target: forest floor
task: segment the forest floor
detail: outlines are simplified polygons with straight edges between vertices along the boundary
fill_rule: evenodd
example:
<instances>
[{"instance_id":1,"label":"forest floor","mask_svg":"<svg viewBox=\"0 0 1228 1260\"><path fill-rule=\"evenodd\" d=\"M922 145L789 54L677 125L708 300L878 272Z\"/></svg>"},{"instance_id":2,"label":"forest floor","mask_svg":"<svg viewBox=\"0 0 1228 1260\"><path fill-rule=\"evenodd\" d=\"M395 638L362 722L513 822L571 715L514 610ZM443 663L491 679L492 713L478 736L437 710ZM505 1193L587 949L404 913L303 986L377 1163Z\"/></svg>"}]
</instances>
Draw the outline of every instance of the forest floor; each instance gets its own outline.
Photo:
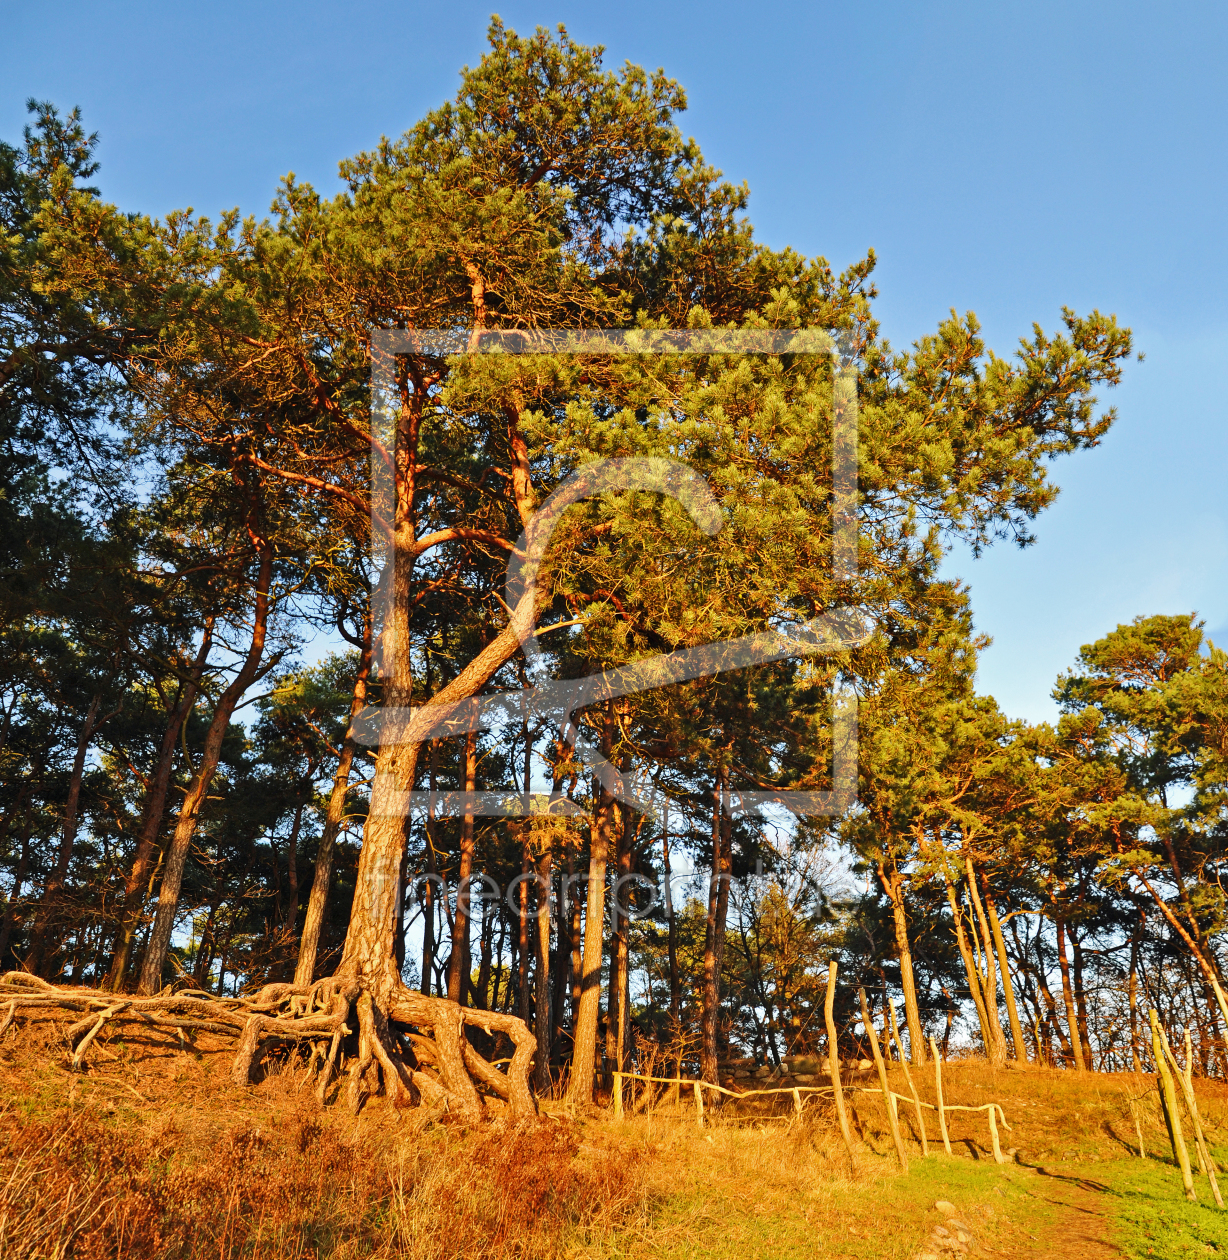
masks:
<instances>
[{"instance_id":1,"label":"forest floor","mask_svg":"<svg viewBox=\"0 0 1228 1260\"><path fill-rule=\"evenodd\" d=\"M744 1103L711 1110L701 1131L690 1108L665 1107L617 1121L598 1111L574 1121L557 1114L522 1131L491 1124L472 1129L392 1110L376 1098L356 1118L343 1106L319 1107L303 1069L284 1066L245 1092L229 1084L231 1047L199 1035L191 1044L117 1033L90 1052L85 1072L71 1073L57 1023L11 1027L0 1043L0 1256L17 1260L170 1257L230 1258L487 1257L782 1259L821 1256L892 1260L952 1254L943 1245L970 1234L972 1254L1032 1258L1176 1260L1228 1253L1228 1213L1213 1206L1206 1176L1195 1175L1198 1203L1185 1203L1149 1077L993 1068L980 1061L950 1061L943 1070L947 1103L1001 1103L1011 1128L1001 1134L1008 1163L993 1161L984 1114L957 1113L951 1127L953 1155L945 1156L930 1112L930 1158L922 1159L912 1120L907 1123L910 1172L899 1174L880 1096L866 1091L850 1096L858 1146L854 1168L827 1115L752 1114ZM1228 1086L1198 1081L1200 1107L1216 1154L1228 1165ZM1130 1098L1136 1096L1147 1158L1140 1161ZM923 1098L932 1098L932 1076L915 1074ZM892 1088L907 1092L898 1066Z\"/></svg>"}]
</instances>

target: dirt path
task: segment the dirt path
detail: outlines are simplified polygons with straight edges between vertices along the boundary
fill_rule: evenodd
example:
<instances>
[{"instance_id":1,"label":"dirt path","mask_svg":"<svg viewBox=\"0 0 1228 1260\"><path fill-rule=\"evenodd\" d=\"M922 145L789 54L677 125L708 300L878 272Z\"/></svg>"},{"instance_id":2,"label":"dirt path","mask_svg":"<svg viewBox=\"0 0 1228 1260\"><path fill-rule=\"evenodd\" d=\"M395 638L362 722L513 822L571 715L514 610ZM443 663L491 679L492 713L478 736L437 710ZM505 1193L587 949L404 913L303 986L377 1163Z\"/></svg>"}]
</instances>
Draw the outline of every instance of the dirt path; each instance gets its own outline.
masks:
<instances>
[{"instance_id":1,"label":"dirt path","mask_svg":"<svg viewBox=\"0 0 1228 1260\"><path fill-rule=\"evenodd\" d=\"M1123 1256L1121 1250L1107 1238L1111 1202L1108 1187L1094 1178L1083 1176L1073 1169L1060 1166L1045 1166L1028 1185L1028 1194L1058 1209L1058 1216L1023 1254L1030 1260L1109 1260Z\"/></svg>"}]
</instances>

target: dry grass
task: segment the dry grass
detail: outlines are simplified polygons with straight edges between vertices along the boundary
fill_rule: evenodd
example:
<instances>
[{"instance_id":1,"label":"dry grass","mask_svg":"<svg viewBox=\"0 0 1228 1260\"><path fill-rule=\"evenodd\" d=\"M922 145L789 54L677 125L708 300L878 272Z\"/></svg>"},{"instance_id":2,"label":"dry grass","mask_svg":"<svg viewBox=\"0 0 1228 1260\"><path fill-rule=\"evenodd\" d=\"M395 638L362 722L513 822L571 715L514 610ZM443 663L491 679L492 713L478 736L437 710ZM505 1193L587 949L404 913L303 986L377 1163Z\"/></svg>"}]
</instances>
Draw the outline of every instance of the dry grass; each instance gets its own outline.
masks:
<instances>
[{"instance_id":1,"label":"dry grass","mask_svg":"<svg viewBox=\"0 0 1228 1260\"><path fill-rule=\"evenodd\" d=\"M573 1257L598 1260L626 1257L787 1260L816 1255L907 1260L935 1222L934 1200L952 1200L985 1245L1005 1254L1027 1254L1062 1236L1064 1210L1037 1166L1062 1178L1129 1178L1145 1170L1166 1195L1165 1133L1149 1078L1010 1069L996 1072L981 1061L949 1063L943 1073L948 1103L1001 1102L1012 1128L1001 1136L1019 1162L993 1163L984 1115L952 1118L953 1159L945 1159L929 1112L932 1159L923 1161L913 1139L909 1177L897 1173L881 1098L873 1091L851 1097L859 1150L853 1167L827 1116L760 1118L715 1109L701 1133L689 1108L614 1122L598 1114L579 1124L558 1117L524 1129L430 1125L374 1100L356 1120L343 1107L318 1108L303 1072L286 1066L253 1090L236 1091L228 1084L230 1045L115 1036L98 1048L84 1074L69 1073L56 1025L49 1021L11 1030L0 1044L0 1254L19 1260L168 1257ZM1228 1135L1228 1088L1204 1080L1197 1088L1212 1140ZM1139 1094L1149 1161L1138 1165L1129 1096ZM931 1072L916 1075L923 1099L934 1099ZM907 1093L899 1067L892 1068L893 1088Z\"/></svg>"},{"instance_id":2,"label":"dry grass","mask_svg":"<svg viewBox=\"0 0 1228 1260\"><path fill-rule=\"evenodd\" d=\"M0 1254L15 1260L71 1256L87 1260L121 1257L424 1257L555 1256L614 1221L635 1201L633 1155L608 1149L581 1154L578 1129L558 1122L518 1130L450 1131L404 1138L391 1147L360 1137L348 1139L307 1113L271 1133L240 1123L208 1152L189 1152L173 1124L151 1134L137 1134L91 1111L67 1111L46 1120L24 1120L11 1113L0 1122Z\"/></svg>"},{"instance_id":3,"label":"dry grass","mask_svg":"<svg viewBox=\"0 0 1228 1260\"><path fill-rule=\"evenodd\" d=\"M589 1245L629 1215L646 1195L637 1152L559 1118L524 1128L489 1125L473 1130L440 1122L423 1131L415 1112L396 1113L377 1099L356 1120L342 1107L320 1108L302 1071L283 1067L256 1089L236 1091L225 1080L232 1048L202 1040L187 1051L172 1041L117 1038L102 1047L91 1071L79 1076L65 1070L57 1029L50 1022L27 1027L0 1046L0 1253L6 1260L235 1258L382 1257L556 1257Z\"/></svg>"}]
</instances>

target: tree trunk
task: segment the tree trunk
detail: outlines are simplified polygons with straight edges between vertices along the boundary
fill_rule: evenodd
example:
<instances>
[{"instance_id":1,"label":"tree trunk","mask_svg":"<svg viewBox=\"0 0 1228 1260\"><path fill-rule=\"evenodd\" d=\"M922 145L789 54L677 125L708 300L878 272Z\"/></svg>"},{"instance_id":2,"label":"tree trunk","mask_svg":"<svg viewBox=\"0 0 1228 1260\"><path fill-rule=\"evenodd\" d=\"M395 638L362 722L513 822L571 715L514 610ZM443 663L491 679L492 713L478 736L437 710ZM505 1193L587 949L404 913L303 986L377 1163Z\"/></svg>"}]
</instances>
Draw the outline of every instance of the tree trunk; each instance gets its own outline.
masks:
<instances>
[{"instance_id":1,"label":"tree trunk","mask_svg":"<svg viewBox=\"0 0 1228 1260\"><path fill-rule=\"evenodd\" d=\"M982 989L980 974L965 934L963 924L963 914L960 908L953 881L944 862L941 868L948 902L953 918L953 925L958 949L964 965L970 992L977 1014L987 1055L992 1059L997 1049L998 1041L993 1035ZM944 1040L944 1056L946 1052L946 1044Z\"/></svg>"},{"instance_id":2,"label":"tree trunk","mask_svg":"<svg viewBox=\"0 0 1228 1260\"><path fill-rule=\"evenodd\" d=\"M552 853L548 831L544 834L542 851L538 856L536 868L538 896L535 939L536 946L533 1029L537 1042L535 1086L539 1093L545 1094L551 1086L549 1063L552 1040L550 990L550 962L552 863Z\"/></svg>"},{"instance_id":3,"label":"tree trunk","mask_svg":"<svg viewBox=\"0 0 1228 1260\"><path fill-rule=\"evenodd\" d=\"M95 694L92 698L84 721L81 728L70 777L57 862L45 889L31 956L30 969L34 974L48 978L44 973L49 967L54 951L47 951L47 939L51 929L54 912L67 877L78 826L79 799L85 761L90 742L100 723L96 723L102 695Z\"/></svg>"},{"instance_id":4,"label":"tree trunk","mask_svg":"<svg viewBox=\"0 0 1228 1260\"><path fill-rule=\"evenodd\" d=\"M436 919L435 888L437 872L435 817L439 747L439 740L432 740L430 745L428 813L425 826L427 875L423 898L423 940L420 990L424 996L430 996L435 958L435 925Z\"/></svg>"},{"instance_id":5,"label":"tree trunk","mask_svg":"<svg viewBox=\"0 0 1228 1260\"><path fill-rule=\"evenodd\" d=\"M466 1004L471 969L471 956L469 926L470 918L470 899L474 852L475 818L472 807L467 804L461 823L457 897L452 926L451 951L448 969L448 1000ZM464 790L468 797L475 791L477 762L476 749L476 733L471 731L465 737L463 753L463 770Z\"/></svg>"},{"instance_id":6,"label":"tree trunk","mask_svg":"<svg viewBox=\"0 0 1228 1260\"><path fill-rule=\"evenodd\" d=\"M269 611L269 595L273 564L273 547L266 539L259 539L258 546L260 564L256 586L251 640L248 652L239 673L220 697L207 732L199 763L180 808L176 827L163 873L155 917L141 972L139 991L147 995L158 991L174 925L183 873L190 846L220 755L224 739L238 701L257 677L266 639Z\"/></svg>"},{"instance_id":7,"label":"tree trunk","mask_svg":"<svg viewBox=\"0 0 1228 1260\"><path fill-rule=\"evenodd\" d=\"M665 905L667 917L667 939L671 1030L674 1034L680 1033L681 1015L680 1011L681 993L677 955L677 929L676 914L672 897L671 870L668 825L668 812L663 830L663 876L665 887Z\"/></svg>"},{"instance_id":8,"label":"tree trunk","mask_svg":"<svg viewBox=\"0 0 1228 1260\"><path fill-rule=\"evenodd\" d=\"M731 841L731 820L728 816L727 803L728 790L727 769L722 765L718 771L714 788L713 847L713 868L710 882L703 968L703 1004L701 1016L701 1074L704 1080L714 1084L718 1083L718 1048L720 983L730 878L732 866Z\"/></svg>"},{"instance_id":9,"label":"tree trunk","mask_svg":"<svg viewBox=\"0 0 1228 1260\"><path fill-rule=\"evenodd\" d=\"M622 898L626 885L625 876L630 873L632 853L631 844L631 810L625 806L618 806L618 837L613 894L611 898L611 908L614 921L611 926L609 977L607 993L605 1049L606 1062L618 1071L625 1034L620 1016L627 958L627 938L628 922Z\"/></svg>"},{"instance_id":10,"label":"tree trunk","mask_svg":"<svg viewBox=\"0 0 1228 1260\"><path fill-rule=\"evenodd\" d=\"M491 915L489 898L484 896L482 900L482 919L480 933L480 952L479 975L474 997L475 1005L482 1009L489 1009L492 1005L489 992L491 973L491 959L493 940L493 920Z\"/></svg>"},{"instance_id":11,"label":"tree trunk","mask_svg":"<svg viewBox=\"0 0 1228 1260\"><path fill-rule=\"evenodd\" d=\"M1071 982L1069 961L1066 952L1066 934L1064 918L1055 915L1057 949L1069 1039L1075 1070L1081 1072L1085 1070L1085 1064Z\"/></svg>"},{"instance_id":12,"label":"tree trunk","mask_svg":"<svg viewBox=\"0 0 1228 1260\"><path fill-rule=\"evenodd\" d=\"M575 1108L591 1104L593 1097L593 1078L600 1007L606 872L612 828L616 822L614 800L602 785L597 785L590 844L590 854L582 963L579 969L580 993L578 1008L573 1025L573 1051L567 1098L570 1107ZM608 757L613 735L613 714L608 709L602 739L602 750Z\"/></svg>"},{"instance_id":13,"label":"tree trunk","mask_svg":"<svg viewBox=\"0 0 1228 1260\"><path fill-rule=\"evenodd\" d=\"M155 766L145 797L141 827L135 856L126 881L118 919L115 949L108 975L103 987L117 993L123 989L136 933L147 896L166 809L166 802L173 774L175 754L183 726L194 707L212 644L214 619L211 614L204 621L201 644L181 688L176 704L171 709Z\"/></svg>"},{"instance_id":14,"label":"tree trunk","mask_svg":"<svg viewBox=\"0 0 1228 1260\"><path fill-rule=\"evenodd\" d=\"M353 763L357 750L353 728L357 716L365 708L372 658L372 615L369 608L364 619L359 663L353 686L348 726L335 773L324 827L317 852L312 885L299 946L294 982L299 987L310 985L314 978L320 938L326 913L336 841L345 820L345 805Z\"/></svg>"},{"instance_id":15,"label":"tree trunk","mask_svg":"<svg viewBox=\"0 0 1228 1260\"><path fill-rule=\"evenodd\" d=\"M990 929L977 887L976 873L970 856L965 856L965 868L970 900L973 910L973 933L979 927L984 960L983 998L995 1044L990 1053L991 1061L998 1067L1006 1062L1006 1044L998 1012L997 993L998 989L994 945Z\"/></svg>"},{"instance_id":16,"label":"tree trunk","mask_svg":"<svg viewBox=\"0 0 1228 1260\"><path fill-rule=\"evenodd\" d=\"M571 977L571 921L573 910L574 884L571 879L574 874L573 846L569 835L564 841L566 853L566 867L560 869L559 896L556 901L556 927L553 972L554 1006L552 1016L552 1027L555 1031L553 1057L557 1058L562 1039L557 1034L566 1024Z\"/></svg>"},{"instance_id":17,"label":"tree trunk","mask_svg":"<svg viewBox=\"0 0 1228 1260\"><path fill-rule=\"evenodd\" d=\"M574 1041L582 993L582 945L583 941L581 915L581 902L574 894L574 883L570 893L570 940L571 956L570 979L570 1023ZM574 860L569 857L569 874L573 874Z\"/></svg>"},{"instance_id":18,"label":"tree trunk","mask_svg":"<svg viewBox=\"0 0 1228 1260\"><path fill-rule=\"evenodd\" d=\"M1143 1069L1138 1052L1139 1037L1138 1026L1138 970L1140 943L1144 921L1141 912L1138 912L1135 930L1131 933L1131 948L1128 981L1128 999L1130 1030L1130 1046L1132 1070L1141 1075Z\"/></svg>"},{"instance_id":19,"label":"tree trunk","mask_svg":"<svg viewBox=\"0 0 1228 1260\"><path fill-rule=\"evenodd\" d=\"M1088 1069L1094 1070L1083 976L1083 953L1080 939L1072 930L1070 934L1071 938L1073 959L1073 982L1076 1011L1079 1023L1080 1043L1083 1048Z\"/></svg>"},{"instance_id":20,"label":"tree trunk","mask_svg":"<svg viewBox=\"0 0 1228 1260\"><path fill-rule=\"evenodd\" d=\"M983 900L996 948L1016 1060L1021 1063L1027 1062L1027 1049L1017 1007L1013 980L1009 964L1009 959L999 917L987 883L982 872Z\"/></svg>"},{"instance_id":21,"label":"tree trunk","mask_svg":"<svg viewBox=\"0 0 1228 1260\"><path fill-rule=\"evenodd\" d=\"M1221 984L1218 970L1200 944L1181 922L1161 894L1141 872L1135 869L1134 873L1147 890L1166 921L1183 940L1212 990L1226 1027L1228 1027L1228 999Z\"/></svg>"},{"instance_id":22,"label":"tree trunk","mask_svg":"<svg viewBox=\"0 0 1228 1260\"><path fill-rule=\"evenodd\" d=\"M301 800L296 808L290 834L287 841L287 907L284 913L284 924L291 938L297 933L297 921L299 905L299 891L297 865L298 853L298 839L300 834L303 812L306 806L306 800Z\"/></svg>"},{"instance_id":23,"label":"tree trunk","mask_svg":"<svg viewBox=\"0 0 1228 1260\"><path fill-rule=\"evenodd\" d=\"M903 893L903 879L894 860L889 870L883 861L878 864L879 879L892 905L894 934L904 996L906 1020L910 1037L910 1060L914 1066L925 1066L924 1037L917 998Z\"/></svg>"},{"instance_id":24,"label":"tree trunk","mask_svg":"<svg viewBox=\"0 0 1228 1260\"><path fill-rule=\"evenodd\" d=\"M12 886L6 901L3 917L0 921L0 968L3 968L5 958L9 950L12 933L16 917L16 910L29 869L30 843L33 827L32 811L27 801L23 820L19 856Z\"/></svg>"}]
</instances>

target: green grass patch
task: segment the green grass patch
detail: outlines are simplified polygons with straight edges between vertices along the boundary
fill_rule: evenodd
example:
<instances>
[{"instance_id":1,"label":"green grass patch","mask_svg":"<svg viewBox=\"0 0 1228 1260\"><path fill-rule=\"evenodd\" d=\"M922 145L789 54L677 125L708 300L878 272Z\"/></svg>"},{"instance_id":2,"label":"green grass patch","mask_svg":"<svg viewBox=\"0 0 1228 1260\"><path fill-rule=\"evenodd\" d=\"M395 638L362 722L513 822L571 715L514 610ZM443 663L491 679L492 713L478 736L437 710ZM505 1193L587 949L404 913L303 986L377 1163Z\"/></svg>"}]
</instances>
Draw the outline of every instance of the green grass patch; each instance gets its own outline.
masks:
<instances>
[{"instance_id":1,"label":"green grass patch","mask_svg":"<svg viewBox=\"0 0 1228 1260\"><path fill-rule=\"evenodd\" d=\"M1228 1210L1216 1207L1207 1177L1195 1173L1194 1182L1199 1201L1192 1203L1185 1201L1179 1170L1172 1164L1151 1159L1112 1161L1096 1165L1091 1174L1110 1186L1115 1199L1108 1205L1112 1219L1111 1238L1131 1260L1201 1260L1214 1255L1228 1256ZM1221 1192L1228 1188L1228 1178L1221 1175Z\"/></svg>"}]
</instances>

